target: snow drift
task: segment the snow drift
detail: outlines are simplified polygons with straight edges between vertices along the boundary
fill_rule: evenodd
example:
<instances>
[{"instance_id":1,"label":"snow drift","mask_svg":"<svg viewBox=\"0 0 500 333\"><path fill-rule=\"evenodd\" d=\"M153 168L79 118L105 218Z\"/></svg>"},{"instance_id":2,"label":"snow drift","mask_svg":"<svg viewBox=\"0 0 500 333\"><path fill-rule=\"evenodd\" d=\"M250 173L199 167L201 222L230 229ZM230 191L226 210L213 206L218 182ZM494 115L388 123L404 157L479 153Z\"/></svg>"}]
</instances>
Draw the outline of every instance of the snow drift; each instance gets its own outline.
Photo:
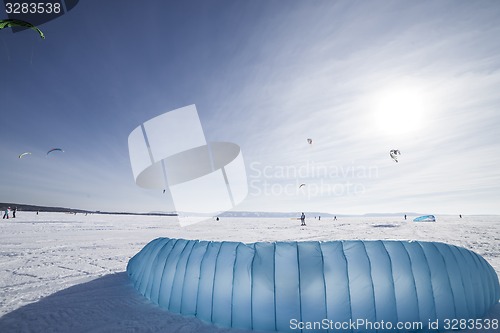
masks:
<instances>
[{"instance_id":1,"label":"snow drift","mask_svg":"<svg viewBox=\"0 0 500 333\"><path fill-rule=\"evenodd\" d=\"M438 319L441 324L447 319L469 319L482 317L500 299L500 288L496 272L481 256L464 248L437 242L401 241L352 241L260 242L248 244L235 242L222 242L159 238L148 244L128 262L127 271L137 290L147 298L172 312L190 316L222 326L256 330L291 331L290 320L305 322L317 322L326 318L338 322L360 319L373 322L421 322L425 324Z\"/></svg>"}]
</instances>

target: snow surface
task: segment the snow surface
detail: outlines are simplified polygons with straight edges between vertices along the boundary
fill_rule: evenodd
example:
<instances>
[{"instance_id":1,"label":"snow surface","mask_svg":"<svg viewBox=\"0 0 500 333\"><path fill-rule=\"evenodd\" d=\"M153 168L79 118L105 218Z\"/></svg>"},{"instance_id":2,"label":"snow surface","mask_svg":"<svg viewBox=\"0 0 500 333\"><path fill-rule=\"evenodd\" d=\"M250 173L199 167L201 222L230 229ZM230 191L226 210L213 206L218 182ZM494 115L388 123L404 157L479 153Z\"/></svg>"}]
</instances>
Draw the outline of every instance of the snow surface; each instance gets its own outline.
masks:
<instances>
[{"instance_id":1,"label":"snow surface","mask_svg":"<svg viewBox=\"0 0 500 333\"><path fill-rule=\"evenodd\" d=\"M85 214L43 213L24 212L20 211L15 219L0 220L0 332L217 332L248 332L234 329L219 328L194 318L189 318L170 313L147 300L134 289L125 272L127 261L152 239L159 237L250 242L265 241L368 239L387 239L437 241L464 247L482 255L500 275L500 216L436 216L437 223L416 223L393 217L343 217L334 222L331 218L322 218L320 222L312 217L307 217L307 227L300 227L300 221L287 218L222 218L219 222L208 221L181 228L174 217ZM500 319L500 303L486 317Z\"/></svg>"}]
</instances>

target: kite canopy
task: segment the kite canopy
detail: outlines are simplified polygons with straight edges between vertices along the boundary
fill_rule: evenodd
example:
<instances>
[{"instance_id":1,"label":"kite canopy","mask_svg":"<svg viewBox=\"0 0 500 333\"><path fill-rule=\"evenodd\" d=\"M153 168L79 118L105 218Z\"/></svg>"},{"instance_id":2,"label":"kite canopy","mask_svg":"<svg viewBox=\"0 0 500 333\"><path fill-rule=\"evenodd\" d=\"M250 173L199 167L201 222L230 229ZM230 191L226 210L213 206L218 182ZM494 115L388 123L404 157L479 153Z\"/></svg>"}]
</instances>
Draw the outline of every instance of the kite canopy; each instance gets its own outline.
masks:
<instances>
[{"instance_id":1,"label":"kite canopy","mask_svg":"<svg viewBox=\"0 0 500 333\"><path fill-rule=\"evenodd\" d=\"M436 220L434 215L424 215L426 216L421 216L414 219L413 221L416 222L435 222Z\"/></svg>"},{"instance_id":2,"label":"kite canopy","mask_svg":"<svg viewBox=\"0 0 500 333\"><path fill-rule=\"evenodd\" d=\"M31 152L25 152L21 154L17 157L19 158L23 158L24 156L31 155Z\"/></svg>"},{"instance_id":3,"label":"kite canopy","mask_svg":"<svg viewBox=\"0 0 500 333\"><path fill-rule=\"evenodd\" d=\"M0 29L6 28L9 27L24 27L29 28L39 33L40 37L45 40L45 37L42 31L34 25L28 22L22 20L14 19L2 19L4 20L0 20Z\"/></svg>"},{"instance_id":4,"label":"kite canopy","mask_svg":"<svg viewBox=\"0 0 500 333\"><path fill-rule=\"evenodd\" d=\"M346 323L359 320L390 323L395 327L398 323L439 321L439 330L443 331L445 320L464 320L480 318L496 304L500 297L500 286L495 271L482 256L463 248L438 242L402 241L348 241L260 242L248 244L236 242L220 242L159 238L148 244L128 262L127 272L136 289L147 298L172 312L192 316L221 326L264 331L297 332L290 324L293 319L303 322L320 322L324 319ZM376 332L367 328L359 327L355 332Z\"/></svg>"},{"instance_id":5,"label":"kite canopy","mask_svg":"<svg viewBox=\"0 0 500 333\"><path fill-rule=\"evenodd\" d=\"M314 141L310 138L308 138L307 141L309 144L312 144L313 142Z\"/></svg>"},{"instance_id":6,"label":"kite canopy","mask_svg":"<svg viewBox=\"0 0 500 333\"><path fill-rule=\"evenodd\" d=\"M54 149L50 149L47 153L47 155L48 155L53 152L56 151L65 152L60 148L52 148Z\"/></svg>"},{"instance_id":7,"label":"kite canopy","mask_svg":"<svg viewBox=\"0 0 500 333\"><path fill-rule=\"evenodd\" d=\"M390 153L391 158L396 162L398 162L398 158L401 154L399 150L391 150Z\"/></svg>"}]
</instances>

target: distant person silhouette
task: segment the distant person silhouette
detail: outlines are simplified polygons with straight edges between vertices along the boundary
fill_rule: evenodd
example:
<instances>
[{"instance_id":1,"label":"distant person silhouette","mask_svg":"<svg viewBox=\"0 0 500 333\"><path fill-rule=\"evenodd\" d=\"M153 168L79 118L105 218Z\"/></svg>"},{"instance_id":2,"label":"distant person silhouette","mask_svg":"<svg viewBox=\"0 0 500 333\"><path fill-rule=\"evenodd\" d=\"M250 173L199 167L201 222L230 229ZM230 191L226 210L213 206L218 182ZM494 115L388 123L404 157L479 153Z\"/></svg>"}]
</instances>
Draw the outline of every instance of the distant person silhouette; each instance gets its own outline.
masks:
<instances>
[{"instance_id":1,"label":"distant person silhouette","mask_svg":"<svg viewBox=\"0 0 500 333\"><path fill-rule=\"evenodd\" d=\"M462 218L462 215L460 213L459 217Z\"/></svg>"},{"instance_id":2,"label":"distant person silhouette","mask_svg":"<svg viewBox=\"0 0 500 333\"><path fill-rule=\"evenodd\" d=\"M334 215L334 221L338 220L337 219L336 215L335 217Z\"/></svg>"},{"instance_id":3,"label":"distant person silhouette","mask_svg":"<svg viewBox=\"0 0 500 333\"><path fill-rule=\"evenodd\" d=\"M407 215L405 213L404 217L405 221L407 219Z\"/></svg>"},{"instance_id":4,"label":"distant person silhouette","mask_svg":"<svg viewBox=\"0 0 500 333\"><path fill-rule=\"evenodd\" d=\"M219 217L216 217L216 221L219 221Z\"/></svg>"},{"instance_id":5,"label":"distant person silhouette","mask_svg":"<svg viewBox=\"0 0 500 333\"><path fill-rule=\"evenodd\" d=\"M301 226L306 226L305 219L305 214L302 212L300 219L301 221Z\"/></svg>"}]
</instances>

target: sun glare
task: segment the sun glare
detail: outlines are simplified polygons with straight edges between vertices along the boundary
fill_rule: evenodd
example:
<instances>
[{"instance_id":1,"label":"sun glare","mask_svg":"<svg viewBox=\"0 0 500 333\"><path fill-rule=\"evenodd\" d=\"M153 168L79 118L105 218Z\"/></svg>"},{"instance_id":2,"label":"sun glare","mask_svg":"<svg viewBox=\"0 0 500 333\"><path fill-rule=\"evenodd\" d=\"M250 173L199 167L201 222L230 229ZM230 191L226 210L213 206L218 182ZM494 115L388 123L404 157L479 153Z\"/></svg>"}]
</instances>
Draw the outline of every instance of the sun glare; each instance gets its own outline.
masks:
<instances>
[{"instance_id":1,"label":"sun glare","mask_svg":"<svg viewBox=\"0 0 500 333\"><path fill-rule=\"evenodd\" d=\"M424 114L425 113L424 96L416 90L400 88L391 89L377 95L373 105L373 114L376 126L376 130L384 134L391 135L393 134L398 135L414 132L422 127Z\"/></svg>"}]
</instances>

